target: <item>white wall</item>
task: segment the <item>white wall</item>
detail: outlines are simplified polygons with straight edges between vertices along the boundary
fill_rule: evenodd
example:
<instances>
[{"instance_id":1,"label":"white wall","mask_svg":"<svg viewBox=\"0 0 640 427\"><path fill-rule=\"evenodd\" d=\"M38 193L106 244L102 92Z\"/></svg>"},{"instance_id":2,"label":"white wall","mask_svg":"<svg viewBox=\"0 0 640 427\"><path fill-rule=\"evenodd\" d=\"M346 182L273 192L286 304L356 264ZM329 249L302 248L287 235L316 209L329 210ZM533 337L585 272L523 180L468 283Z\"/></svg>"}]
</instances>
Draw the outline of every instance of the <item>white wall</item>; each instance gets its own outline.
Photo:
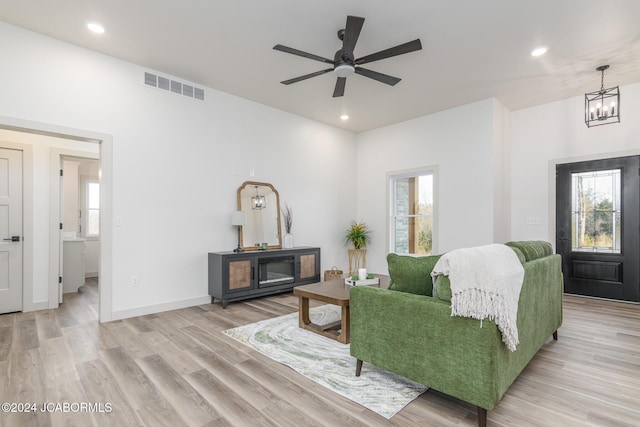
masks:
<instances>
[{"instance_id":1,"label":"white wall","mask_svg":"<svg viewBox=\"0 0 640 427\"><path fill-rule=\"evenodd\" d=\"M369 223L373 231L373 240L368 249L367 266L375 272L386 272L385 256L389 252L386 173L436 165L439 172L437 242L433 252L440 253L460 247L512 240L540 239L555 243L555 164L581 160L640 154L640 102L640 83L621 87L621 123L587 129L584 123L584 100L582 96L511 113L496 100L482 101L358 135L358 178L358 219ZM527 219L540 220L540 225L527 225Z\"/></svg>"},{"instance_id":2,"label":"white wall","mask_svg":"<svg viewBox=\"0 0 640 427\"><path fill-rule=\"evenodd\" d=\"M494 197L494 174L500 175L502 169L494 167L493 145L503 147L502 135L496 135L494 128L494 115L504 107L496 106L496 100L489 99L361 134L357 135L358 155L358 186L357 207L358 217L352 219L368 223L372 231L372 241L367 250L367 266L370 271L382 273L387 272L386 255L390 250L388 242L388 204L387 173L436 165L438 169L437 206L437 224L438 236L434 253L439 253L456 248L490 243L494 241L494 212L496 208Z\"/></svg>"},{"instance_id":3,"label":"white wall","mask_svg":"<svg viewBox=\"0 0 640 427\"><path fill-rule=\"evenodd\" d=\"M342 248L340 230L348 225L356 210L355 141L353 134L206 88L206 102L143 86L145 69L5 24L0 22L0 47L6 60L0 68L0 81L7 82L0 98L0 115L102 133L112 137L112 206L108 207L124 224L113 228L112 245L112 317L117 318L207 300L207 252L233 249L236 245L236 231L230 224L231 213L236 209L236 189L246 180L270 182L278 190L282 203L286 201L294 210L293 232L296 245L320 246L322 250L322 269L346 264L346 253ZM47 299L46 277L34 277L34 296ZM48 228L35 230L34 237L46 248ZM36 223L49 221L44 210L33 209ZM131 287L131 278L139 276L139 287ZM249 177L249 170L255 170L255 177Z\"/></svg>"},{"instance_id":4,"label":"white wall","mask_svg":"<svg viewBox=\"0 0 640 427\"><path fill-rule=\"evenodd\" d=\"M621 122L597 127L587 128L584 122L584 97L577 97L511 113L512 169L512 240L540 239L549 241L555 245L555 164L590 159L615 157L640 153L640 83L621 87ZM542 219L540 225L526 225L527 217Z\"/></svg>"}]
</instances>

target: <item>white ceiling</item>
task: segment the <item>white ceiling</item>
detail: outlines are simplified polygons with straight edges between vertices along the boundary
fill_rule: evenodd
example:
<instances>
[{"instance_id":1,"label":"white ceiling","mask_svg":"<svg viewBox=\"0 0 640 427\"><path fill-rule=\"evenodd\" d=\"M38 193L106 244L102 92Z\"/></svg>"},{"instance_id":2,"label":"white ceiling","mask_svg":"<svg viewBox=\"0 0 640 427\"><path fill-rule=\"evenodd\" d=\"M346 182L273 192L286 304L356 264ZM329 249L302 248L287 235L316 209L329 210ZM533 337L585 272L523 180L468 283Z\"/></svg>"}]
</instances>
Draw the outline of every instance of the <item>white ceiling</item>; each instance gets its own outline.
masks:
<instances>
[{"instance_id":1,"label":"white ceiling","mask_svg":"<svg viewBox=\"0 0 640 427\"><path fill-rule=\"evenodd\" d=\"M600 89L600 75L594 68L605 63L612 66L605 74L605 88L640 81L640 0L340 0L309 1L291 0L0 0L0 20L147 67L151 70L210 87L353 132L362 132L494 96L512 111L594 91ZM326 64L271 49L278 43L329 58L342 46L335 33L344 26L347 14L366 18L355 52L356 58L418 38L422 40L423 50L367 64L367 68L403 79L394 88L359 75L348 76L344 98L332 98L335 76L329 73L287 86L278 82L325 68ZM107 30L100 36L85 29L88 21L100 22ZM546 55L538 58L530 57L530 51L541 44L550 47ZM345 112L352 117L345 123L338 118Z\"/></svg>"}]
</instances>

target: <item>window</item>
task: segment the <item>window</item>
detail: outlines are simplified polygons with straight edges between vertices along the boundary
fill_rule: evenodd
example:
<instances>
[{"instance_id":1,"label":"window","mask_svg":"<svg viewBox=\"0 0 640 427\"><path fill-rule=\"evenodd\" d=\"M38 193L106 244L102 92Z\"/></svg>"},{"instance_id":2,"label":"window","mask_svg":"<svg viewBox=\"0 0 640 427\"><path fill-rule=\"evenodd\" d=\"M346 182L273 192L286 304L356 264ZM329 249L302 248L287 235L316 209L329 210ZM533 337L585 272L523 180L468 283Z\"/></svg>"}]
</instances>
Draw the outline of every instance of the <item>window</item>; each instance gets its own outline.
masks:
<instances>
[{"instance_id":1,"label":"window","mask_svg":"<svg viewBox=\"0 0 640 427\"><path fill-rule=\"evenodd\" d=\"M86 236L99 236L100 224L100 196L99 181L88 180L86 186L86 201L87 205L86 224Z\"/></svg>"},{"instance_id":2,"label":"window","mask_svg":"<svg viewBox=\"0 0 640 427\"><path fill-rule=\"evenodd\" d=\"M620 253L621 229L621 169L596 171L572 173L572 250L582 252Z\"/></svg>"},{"instance_id":3,"label":"window","mask_svg":"<svg viewBox=\"0 0 640 427\"><path fill-rule=\"evenodd\" d=\"M405 173L390 176L390 250L395 253L428 255L432 253L434 243L433 239L434 213L434 170L423 170L422 171Z\"/></svg>"}]
</instances>

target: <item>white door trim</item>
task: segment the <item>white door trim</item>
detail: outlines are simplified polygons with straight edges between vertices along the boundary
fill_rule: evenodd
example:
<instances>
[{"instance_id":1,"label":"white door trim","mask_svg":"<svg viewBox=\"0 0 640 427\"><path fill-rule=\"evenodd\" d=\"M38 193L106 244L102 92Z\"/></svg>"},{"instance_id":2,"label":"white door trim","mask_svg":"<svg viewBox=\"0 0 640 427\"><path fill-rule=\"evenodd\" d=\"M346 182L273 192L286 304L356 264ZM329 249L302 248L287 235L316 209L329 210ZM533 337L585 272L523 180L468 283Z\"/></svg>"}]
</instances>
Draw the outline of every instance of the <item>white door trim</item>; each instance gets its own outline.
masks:
<instances>
[{"instance_id":1,"label":"white door trim","mask_svg":"<svg viewBox=\"0 0 640 427\"><path fill-rule=\"evenodd\" d=\"M87 142L98 143L100 147L101 186L100 193L101 205L101 219L99 309L99 322L112 321L112 295L113 273L112 240L113 230L113 199L112 195L113 175L113 140L111 135L84 130L4 116L0 115L0 128L23 132L40 134ZM32 244L24 247L25 253L24 299L23 310L39 309L42 307L34 307L33 298L33 249ZM24 208L25 221L29 220L33 230L33 181L25 176ZM48 288L49 308L58 307L57 278L56 272L55 283L50 283ZM33 165L33 153L29 152L30 165ZM30 256L31 265L27 268L27 256ZM31 193L27 192L29 184ZM32 196L27 202L28 195Z\"/></svg>"},{"instance_id":2,"label":"white door trim","mask_svg":"<svg viewBox=\"0 0 640 427\"><path fill-rule=\"evenodd\" d=\"M62 158L66 156L95 159L99 160L99 154L88 152L57 147L51 147L50 152L50 219L51 223L50 227L50 245L49 297L49 308L54 308L58 307L60 300L60 287L59 278L61 273L61 249L62 245L61 236L62 233L59 227L60 222L64 220L61 217L61 199L62 191L61 186L60 171L62 167ZM55 307L53 307L52 292L55 293ZM99 279L99 290L103 286L101 276Z\"/></svg>"}]
</instances>

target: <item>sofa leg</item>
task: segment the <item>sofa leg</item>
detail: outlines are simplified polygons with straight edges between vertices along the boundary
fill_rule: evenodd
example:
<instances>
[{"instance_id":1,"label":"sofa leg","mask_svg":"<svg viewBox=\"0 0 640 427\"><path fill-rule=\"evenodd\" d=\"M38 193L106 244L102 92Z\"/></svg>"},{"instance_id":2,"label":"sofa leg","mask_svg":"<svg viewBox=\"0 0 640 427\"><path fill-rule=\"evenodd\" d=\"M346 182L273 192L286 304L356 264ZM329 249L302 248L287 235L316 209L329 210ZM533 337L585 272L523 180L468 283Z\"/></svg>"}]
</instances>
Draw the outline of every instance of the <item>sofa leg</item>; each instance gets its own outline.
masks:
<instances>
[{"instance_id":1,"label":"sofa leg","mask_svg":"<svg viewBox=\"0 0 640 427\"><path fill-rule=\"evenodd\" d=\"M553 339L557 341L558 339L558 334L557 330L553 332Z\"/></svg>"},{"instance_id":2,"label":"sofa leg","mask_svg":"<svg viewBox=\"0 0 640 427\"><path fill-rule=\"evenodd\" d=\"M478 406L477 409L478 423L478 427L486 427L487 421L487 410Z\"/></svg>"},{"instance_id":3,"label":"sofa leg","mask_svg":"<svg viewBox=\"0 0 640 427\"><path fill-rule=\"evenodd\" d=\"M363 361L359 359L357 359L356 368L356 377L358 377L360 376L363 363Z\"/></svg>"}]
</instances>

